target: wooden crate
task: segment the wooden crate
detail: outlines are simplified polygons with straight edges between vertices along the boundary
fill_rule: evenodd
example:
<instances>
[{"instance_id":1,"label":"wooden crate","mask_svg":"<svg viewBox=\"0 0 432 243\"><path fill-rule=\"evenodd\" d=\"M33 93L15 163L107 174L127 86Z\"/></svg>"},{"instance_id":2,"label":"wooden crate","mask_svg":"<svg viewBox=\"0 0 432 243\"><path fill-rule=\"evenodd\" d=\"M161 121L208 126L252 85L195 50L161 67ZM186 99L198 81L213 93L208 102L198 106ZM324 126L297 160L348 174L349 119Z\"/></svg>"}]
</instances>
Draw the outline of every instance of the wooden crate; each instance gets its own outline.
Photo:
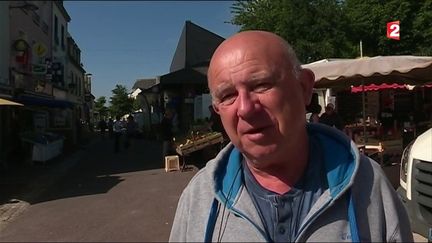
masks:
<instances>
[{"instance_id":1,"label":"wooden crate","mask_svg":"<svg viewBox=\"0 0 432 243\"><path fill-rule=\"evenodd\" d=\"M172 171L176 171L180 170L179 157L178 155L174 155L172 156L165 156L165 171L168 172Z\"/></svg>"},{"instance_id":2,"label":"wooden crate","mask_svg":"<svg viewBox=\"0 0 432 243\"><path fill-rule=\"evenodd\" d=\"M176 150L177 153L183 156L202 149L206 147L214 144L221 143L223 142L223 138L221 133L215 133L210 135L196 140L188 144L181 146L177 147Z\"/></svg>"}]
</instances>

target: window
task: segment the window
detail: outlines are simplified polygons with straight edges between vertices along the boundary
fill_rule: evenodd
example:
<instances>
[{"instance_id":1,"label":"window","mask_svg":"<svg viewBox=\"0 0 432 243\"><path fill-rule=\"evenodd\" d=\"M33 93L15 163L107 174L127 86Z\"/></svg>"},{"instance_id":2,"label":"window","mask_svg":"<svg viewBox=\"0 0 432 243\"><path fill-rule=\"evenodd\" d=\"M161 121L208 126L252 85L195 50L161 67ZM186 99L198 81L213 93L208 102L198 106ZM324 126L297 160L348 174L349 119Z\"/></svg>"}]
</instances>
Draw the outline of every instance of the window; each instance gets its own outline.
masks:
<instances>
[{"instance_id":1,"label":"window","mask_svg":"<svg viewBox=\"0 0 432 243\"><path fill-rule=\"evenodd\" d=\"M71 76L70 83L69 82L69 87L70 89L68 90L72 90L73 85L74 81L74 75L72 71L70 72Z\"/></svg>"},{"instance_id":2,"label":"window","mask_svg":"<svg viewBox=\"0 0 432 243\"><path fill-rule=\"evenodd\" d=\"M81 86L82 82L81 78L79 78L79 84L78 82L79 86L78 84L79 90L78 91L78 95L81 96L82 94Z\"/></svg>"},{"instance_id":3,"label":"window","mask_svg":"<svg viewBox=\"0 0 432 243\"><path fill-rule=\"evenodd\" d=\"M56 44L59 44L58 33L58 19L56 15L54 15L54 40Z\"/></svg>"},{"instance_id":4,"label":"window","mask_svg":"<svg viewBox=\"0 0 432 243\"><path fill-rule=\"evenodd\" d=\"M61 46L64 51L65 49L64 36L64 32L65 30L64 25L61 25Z\"/></svg>"}]
</instances>

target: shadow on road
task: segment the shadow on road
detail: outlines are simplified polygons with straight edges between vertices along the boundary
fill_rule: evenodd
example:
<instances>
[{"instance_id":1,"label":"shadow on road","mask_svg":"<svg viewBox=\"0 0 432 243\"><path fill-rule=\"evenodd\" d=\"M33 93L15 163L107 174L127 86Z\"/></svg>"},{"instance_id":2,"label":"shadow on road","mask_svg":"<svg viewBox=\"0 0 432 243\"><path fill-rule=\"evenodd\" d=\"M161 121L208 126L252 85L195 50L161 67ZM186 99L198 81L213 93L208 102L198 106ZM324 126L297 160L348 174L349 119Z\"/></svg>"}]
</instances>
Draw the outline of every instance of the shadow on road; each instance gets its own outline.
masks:
<instances>
[{"instance_id":1,"label":"shadow on road","mask_svg":"<svg viewBox=\"0 0 432 243\"><path fill-rule=\"evenodd\" d=\"M12 199L22 200L32 204L64 198L105 193L118 184L122 182L121 174L138 171L160 169L164 168L164 163L162 157L162 145L160 141L137 139L133 140L130 147L126 149L122 146L118 153L114 153L113 139L96 137L90 145L82 148L70 157L62 157L46 163L23 167L19 173L5 177L1 180L0 187L0 191L3 195L0 198L0 204L6 203ZM197 156L191 156L194 160ZM1 174L8 173L7 171Z\"/></svg>"},{"instance_id":2,"label":"shadow on road","mask_svg":"<svg viewBox=\"0 0 432 243\"><path fill-rule=\"evenodd\" d=\"M162 148L160 142L141 139L137 139L133 140L129 148L122 147L119 152L114 153L113 144L113 140L97 138L93 144L83 151L75 165L48 190L35 198L30 198L26 201L32 204L64 198L98 194L107 192L112 188L123 181L121 174L138 171L160 169L164 167L161 154Z\"/></svg>"}]
</instances>

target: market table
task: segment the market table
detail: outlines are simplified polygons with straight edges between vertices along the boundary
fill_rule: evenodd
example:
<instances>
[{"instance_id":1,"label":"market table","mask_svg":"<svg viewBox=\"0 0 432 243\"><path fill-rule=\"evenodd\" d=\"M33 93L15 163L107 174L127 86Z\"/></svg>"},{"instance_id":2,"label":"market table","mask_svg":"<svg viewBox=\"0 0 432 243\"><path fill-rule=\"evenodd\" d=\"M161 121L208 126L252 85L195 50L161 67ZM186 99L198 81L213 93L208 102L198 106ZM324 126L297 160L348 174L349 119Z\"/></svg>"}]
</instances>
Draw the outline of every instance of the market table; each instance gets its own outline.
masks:
<instances>
[{"instance_id":1,"label":"market table","mask_svg":"<svg viewBox=\"0 0 432 243\"><path fill-rule=\"evenodd\" d=\"M182 160L182 171L186 168L186 164L185 157L196 151L201 150L209 146L216 144L220 144L221 148L223 144L223 137L221 133L217 132L210 132L212 133L205 134L195 138L189 139L188 138L185 144L180 144L180 145L176 147L176 152L181 156Z\"/></svg>"}]
</instances>

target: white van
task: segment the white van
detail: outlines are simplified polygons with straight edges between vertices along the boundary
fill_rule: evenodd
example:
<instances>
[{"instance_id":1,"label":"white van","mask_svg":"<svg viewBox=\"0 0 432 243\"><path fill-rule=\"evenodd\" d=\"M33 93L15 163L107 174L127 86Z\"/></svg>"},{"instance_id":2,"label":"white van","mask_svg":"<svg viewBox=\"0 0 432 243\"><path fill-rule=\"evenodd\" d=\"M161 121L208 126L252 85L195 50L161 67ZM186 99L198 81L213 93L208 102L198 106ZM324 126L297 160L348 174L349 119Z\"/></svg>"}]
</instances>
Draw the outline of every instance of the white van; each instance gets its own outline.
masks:
<instances>
[{"instance_id":1,"label":"white van","mask_svg":"<svg viewBox=\"0 0 432 243\"><path fill-rule=\"evenodd\" d=\"M404 203L410 218L412 230L432 241L432 128L431 128L419 136L405 148L401 158L400 179L400 185L397 191Z\"/></svg>"}]
</instances>

